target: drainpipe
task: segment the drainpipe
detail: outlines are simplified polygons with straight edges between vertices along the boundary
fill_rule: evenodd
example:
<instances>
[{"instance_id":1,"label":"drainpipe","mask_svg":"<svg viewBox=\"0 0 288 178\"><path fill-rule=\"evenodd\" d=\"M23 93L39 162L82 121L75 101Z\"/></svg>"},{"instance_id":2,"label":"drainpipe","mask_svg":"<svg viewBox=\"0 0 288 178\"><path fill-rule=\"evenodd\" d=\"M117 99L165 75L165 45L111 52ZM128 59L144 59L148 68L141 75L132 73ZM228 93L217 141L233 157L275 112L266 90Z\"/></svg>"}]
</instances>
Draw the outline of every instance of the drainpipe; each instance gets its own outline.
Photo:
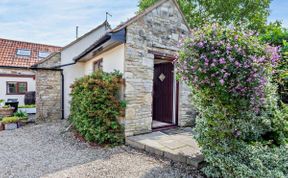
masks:
<instances>
[{"instance_id":1,"label":"drainpipe","mask_svg":"<svg viewBox=\"0 0 288 178\"><path fill-rule=\"evenodd\" d=\"M61 83L62 87L60 88L62 88L61 93L62 97L61 95L61 113L62 111L61 116L62 114L61 119L62 120L66 119L65 118L64 111L65 111L64 106L64 100L65 102L64 97L64 84L65 78L63 72L63 70L61 70ZM75 62L71 63L65 64L62 65L52 67L54 68L60 68L73 65L77 63Z\"/></svg>"},{"instance_id":2,"label":"drainpipe","mask_svg":"<svg viewBox=\"0 0 288 178\"><path fill-rule=\"evenodd\" d=\"M61 78L62 88L61 93L62 91L61 98L61 109L62 115L61 119L63 120L65 118L64 113L64 78L63 69L61 72Z\"/></svg>"}]
</instances>

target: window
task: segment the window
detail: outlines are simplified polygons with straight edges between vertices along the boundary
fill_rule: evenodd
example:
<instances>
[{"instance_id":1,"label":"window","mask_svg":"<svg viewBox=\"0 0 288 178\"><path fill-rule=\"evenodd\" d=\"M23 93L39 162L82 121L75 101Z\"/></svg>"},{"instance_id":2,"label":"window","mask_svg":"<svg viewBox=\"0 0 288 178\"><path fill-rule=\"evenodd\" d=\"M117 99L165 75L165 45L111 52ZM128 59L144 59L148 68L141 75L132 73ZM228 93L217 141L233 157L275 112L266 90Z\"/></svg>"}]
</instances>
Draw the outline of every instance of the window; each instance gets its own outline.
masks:
<instances>
[{"instance_id":1,"label":"window","mask_svg":"<svg viewBox=\"0 0 288 178\"><path fill-rule=\"evenodd\" d=\"M48 57L51 53L46 51L39 51L38 56L40 58L44 58Z\"/></svg>"},{"instance_id":2,"label":"window","mask_svg":"<svg viewBox=\"0 0 288 178\"><path fill-rule=\"evenodd\" d=\"M31 56L31 50L25 49L17 49L16 54L19 56Z\"/></svg>"},{"instance_id":3,"label":"window","mask_svg":"<svg viewBox=\"0 0 288 178\"><path fill-rule=\"evenodd\" d=\"M27 91L27 82L7 82L7 94L10 95L14 95L25 94Z\"/></svg>"},{"instance_id":4,"label":"window","mask_svg":"<svg viewBox=\"0 0 288 178\"><path fill-rule=\"evenodd\" d=\"M98 70L102 70L103 66L102 67L103 63L103 59L100 59L96 61L93 63L93 70L94 72Z\"/></svg>"}]
</instances>

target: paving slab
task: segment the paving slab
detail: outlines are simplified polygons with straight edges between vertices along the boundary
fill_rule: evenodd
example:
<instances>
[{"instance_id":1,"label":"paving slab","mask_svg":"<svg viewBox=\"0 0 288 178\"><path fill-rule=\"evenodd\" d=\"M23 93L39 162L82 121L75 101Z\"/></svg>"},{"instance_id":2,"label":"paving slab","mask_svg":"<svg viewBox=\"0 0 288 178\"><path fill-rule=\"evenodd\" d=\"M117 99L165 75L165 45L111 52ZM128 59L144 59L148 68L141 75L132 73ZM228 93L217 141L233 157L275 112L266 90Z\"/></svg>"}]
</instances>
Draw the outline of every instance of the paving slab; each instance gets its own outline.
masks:
<instances>
[{"instance_id":1,"label":"paving slab","mask_svg":"<svg viewBox=\"0 0 288 178\"><path fill-rule=\"evenodd\" d=\"M159 143L165 147L167 147L169 149L175 150L186 146L186 144L182 142L172 139L167 139L169 140L159 141Z\"/></svg>"},{"instance_id":2,"label":"paving slab","mask_svg":"<svg viewBox=\"0 0 288 178\"><path fill-rule=\"evenodd\" d=\"M195 166L196 167L203 161L203 157L201 153L201 150L194 138L195 133L194 133L192 128L178 128L174 129L167 130L154 132L135 136L127 137L126 140L126 144L132 147L143 150L147 152L162 156L177 162L180 162Z\"/></svg>"}]
</instances>

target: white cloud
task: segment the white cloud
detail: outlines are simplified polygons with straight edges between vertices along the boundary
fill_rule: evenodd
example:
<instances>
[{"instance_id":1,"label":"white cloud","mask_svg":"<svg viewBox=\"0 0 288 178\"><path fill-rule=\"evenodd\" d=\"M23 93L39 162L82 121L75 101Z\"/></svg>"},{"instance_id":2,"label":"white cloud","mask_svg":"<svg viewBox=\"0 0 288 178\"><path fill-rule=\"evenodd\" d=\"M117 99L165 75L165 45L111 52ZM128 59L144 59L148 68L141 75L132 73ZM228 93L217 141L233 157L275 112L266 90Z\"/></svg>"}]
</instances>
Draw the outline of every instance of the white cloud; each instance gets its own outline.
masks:
<instances>
[{"instance_id":1,"label":"white cloud","mask_svg":"<svg viewBox=\"0 0 288 178\"><path fill-rule=\"evenodd\" d=\"M43 1L37 0L0 0L0 37L4 38L50 44L63 46L71 41L75 39L75 26L80 26L79 31L81 35L100 24L105 20L105 12L107 11L113 15L113 17L108 18L113 27L133 16L137 9L137 4L138 0L120 0L113 2L109 1L97 0L47 0Z\"/></svg>"}]
</instances>

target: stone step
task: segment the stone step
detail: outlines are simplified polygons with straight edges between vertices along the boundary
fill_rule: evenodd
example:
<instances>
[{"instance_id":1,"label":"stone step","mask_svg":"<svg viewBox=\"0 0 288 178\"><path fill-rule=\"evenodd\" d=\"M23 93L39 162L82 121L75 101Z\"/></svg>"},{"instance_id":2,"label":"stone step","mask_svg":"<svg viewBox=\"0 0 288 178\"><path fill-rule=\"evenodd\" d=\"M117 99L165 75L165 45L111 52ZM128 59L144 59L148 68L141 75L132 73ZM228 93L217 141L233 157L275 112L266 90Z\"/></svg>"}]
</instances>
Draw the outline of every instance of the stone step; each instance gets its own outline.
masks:
<instances>
[{"instance_id":1,"label":"stone step","mask_svg":"<svg viewBox=\"0 0 288 178\"><path fill-rule=\"evenodd\" d=\"M126 145L130 146L134 148L138 149L170 159L176 162L187 163L185 164L191 165L198 168L203 161L203 157L199 148L192 134L183 133L179 134L180 133L170 134L166 134L167 130L165 133L158 131L159 132L154 132L147 134L135 136L127 137L126 140Z\"/></svg>"}]
</instances>

